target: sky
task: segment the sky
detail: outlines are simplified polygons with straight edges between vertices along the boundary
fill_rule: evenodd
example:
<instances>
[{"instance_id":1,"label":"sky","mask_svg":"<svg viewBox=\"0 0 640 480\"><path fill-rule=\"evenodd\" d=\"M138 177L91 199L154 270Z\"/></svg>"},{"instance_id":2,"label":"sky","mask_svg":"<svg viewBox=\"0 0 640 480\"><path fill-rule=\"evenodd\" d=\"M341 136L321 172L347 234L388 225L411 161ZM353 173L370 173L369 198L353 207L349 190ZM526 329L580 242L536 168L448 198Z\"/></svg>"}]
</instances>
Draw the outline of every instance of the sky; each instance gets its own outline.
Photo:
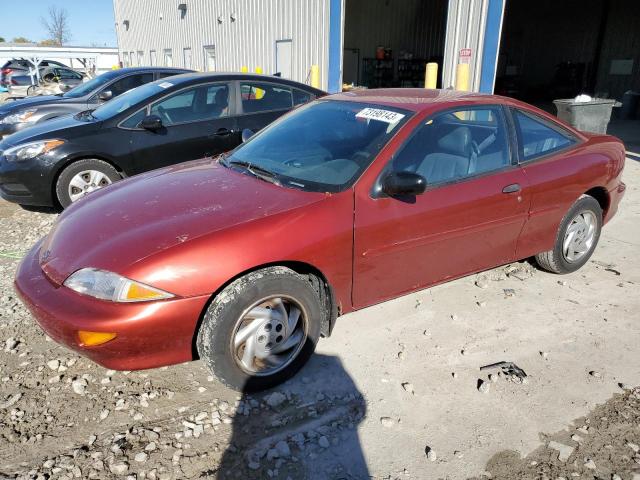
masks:
<instances>
[{"instance_id":1,"label":"sky","mask_svg":"<svg viewBox=\"0 0 640 480\"><path fill-rule=\"evenodd\" d=\"M88 46L117 46L113 5L113 0L7 0L0 8L0 36L9 42L15 37L24 37L37 42L47 39L48 35L41 21L41 17L46 17L50 6L56 6L67 10L71 34L71 38L67 45Z\"/></svg>"}]
</instances>

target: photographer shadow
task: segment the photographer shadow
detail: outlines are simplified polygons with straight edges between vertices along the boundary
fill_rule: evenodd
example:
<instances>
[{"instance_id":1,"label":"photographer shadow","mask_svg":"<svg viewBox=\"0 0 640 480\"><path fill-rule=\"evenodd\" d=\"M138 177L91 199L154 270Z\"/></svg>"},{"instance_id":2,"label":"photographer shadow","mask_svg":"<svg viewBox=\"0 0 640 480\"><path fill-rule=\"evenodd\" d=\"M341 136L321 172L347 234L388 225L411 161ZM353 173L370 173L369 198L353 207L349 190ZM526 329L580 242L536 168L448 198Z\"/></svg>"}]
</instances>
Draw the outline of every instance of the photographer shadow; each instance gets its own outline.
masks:
<instances>
[{"instance_id":1,"label":"photographer shadow","mask_svg":"<svg viewBox=\"0 0 640 480\"><path fill-rule=\"evenodd\" d=\"M234 418L231 441L221 460L219 467L207 477L220 480L237 479L345 480L370 478L360 443L357 429L366 414L366 402L338 358L334 356L316 354L302 370L292 379L272 390L259 393L243 393L239 408Z\"/></svg>"}]
</instances>

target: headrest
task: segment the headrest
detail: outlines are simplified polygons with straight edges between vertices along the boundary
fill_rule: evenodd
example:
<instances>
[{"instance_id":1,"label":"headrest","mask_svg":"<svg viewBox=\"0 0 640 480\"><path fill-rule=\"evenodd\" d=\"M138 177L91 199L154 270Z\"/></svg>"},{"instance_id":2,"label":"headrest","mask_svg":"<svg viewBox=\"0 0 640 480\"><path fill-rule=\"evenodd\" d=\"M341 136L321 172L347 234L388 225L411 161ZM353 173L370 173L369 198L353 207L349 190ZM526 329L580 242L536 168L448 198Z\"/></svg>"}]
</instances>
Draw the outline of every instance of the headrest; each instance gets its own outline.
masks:
<instances>
[{"instance_id":1,"label":"headrest","mask_svg":"<svg viewBox=\"0 0 640 480\"><path fill-rule=\"evenodd\" d=\"M441 137L438 142L439 151L451 154L465 157L469 157L471 153L472 143L472 137L470 129L465 126L458 126Z\"/></svg>"},{"instance_id":2,"label":"headrest","mask_svg":"<svg viewBox=\"0 0 640 480\"><path fill-rule=\"evenodd\" d=\"M216 92L215 99L215 103L219 106L223 108L225 108L228 104L228 89L226 88L221 88Z\"/></svg>"}]
</instances>

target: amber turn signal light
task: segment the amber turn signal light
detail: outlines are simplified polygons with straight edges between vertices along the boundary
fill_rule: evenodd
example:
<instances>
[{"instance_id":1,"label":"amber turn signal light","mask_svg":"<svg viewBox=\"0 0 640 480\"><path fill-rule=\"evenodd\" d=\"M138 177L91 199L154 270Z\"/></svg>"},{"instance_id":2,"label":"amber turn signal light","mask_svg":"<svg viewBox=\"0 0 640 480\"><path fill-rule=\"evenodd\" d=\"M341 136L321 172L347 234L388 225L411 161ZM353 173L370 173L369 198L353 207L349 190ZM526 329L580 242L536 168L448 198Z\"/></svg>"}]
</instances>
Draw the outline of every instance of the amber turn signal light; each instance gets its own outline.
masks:
<instances>
[{"instance_id":1,"label":"amber turn signal light","mask_svg":"<svg viewBox=\"0 0 640 480\"><path fill-rule=\"evenodd\" d=\"M114 339L117 335L116 333L104 332L78 331L78 337L82 346L94 346L103 344L108 342Z\"/></svg>"}]
</instances>

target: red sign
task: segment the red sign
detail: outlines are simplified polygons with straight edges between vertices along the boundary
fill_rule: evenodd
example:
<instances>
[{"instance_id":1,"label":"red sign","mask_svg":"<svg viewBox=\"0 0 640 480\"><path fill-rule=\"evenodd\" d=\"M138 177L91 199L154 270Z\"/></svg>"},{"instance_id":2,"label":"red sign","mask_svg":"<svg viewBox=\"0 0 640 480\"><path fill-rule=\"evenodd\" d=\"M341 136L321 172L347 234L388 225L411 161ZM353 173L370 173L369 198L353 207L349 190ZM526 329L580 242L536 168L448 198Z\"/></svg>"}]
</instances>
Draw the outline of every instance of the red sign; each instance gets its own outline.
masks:
<instances>
[{"instance_id":1,"label":"red sign","mask_svg":"<svg viewBox=\"0 0 640 480\"><path fill-rule=\"evenodd\" d=\"M472 49L468 48L462 48L464 49L460 49L459 54L461 64L462 63L469 63L471 58Z\"/></svg>"}]
</instances>

